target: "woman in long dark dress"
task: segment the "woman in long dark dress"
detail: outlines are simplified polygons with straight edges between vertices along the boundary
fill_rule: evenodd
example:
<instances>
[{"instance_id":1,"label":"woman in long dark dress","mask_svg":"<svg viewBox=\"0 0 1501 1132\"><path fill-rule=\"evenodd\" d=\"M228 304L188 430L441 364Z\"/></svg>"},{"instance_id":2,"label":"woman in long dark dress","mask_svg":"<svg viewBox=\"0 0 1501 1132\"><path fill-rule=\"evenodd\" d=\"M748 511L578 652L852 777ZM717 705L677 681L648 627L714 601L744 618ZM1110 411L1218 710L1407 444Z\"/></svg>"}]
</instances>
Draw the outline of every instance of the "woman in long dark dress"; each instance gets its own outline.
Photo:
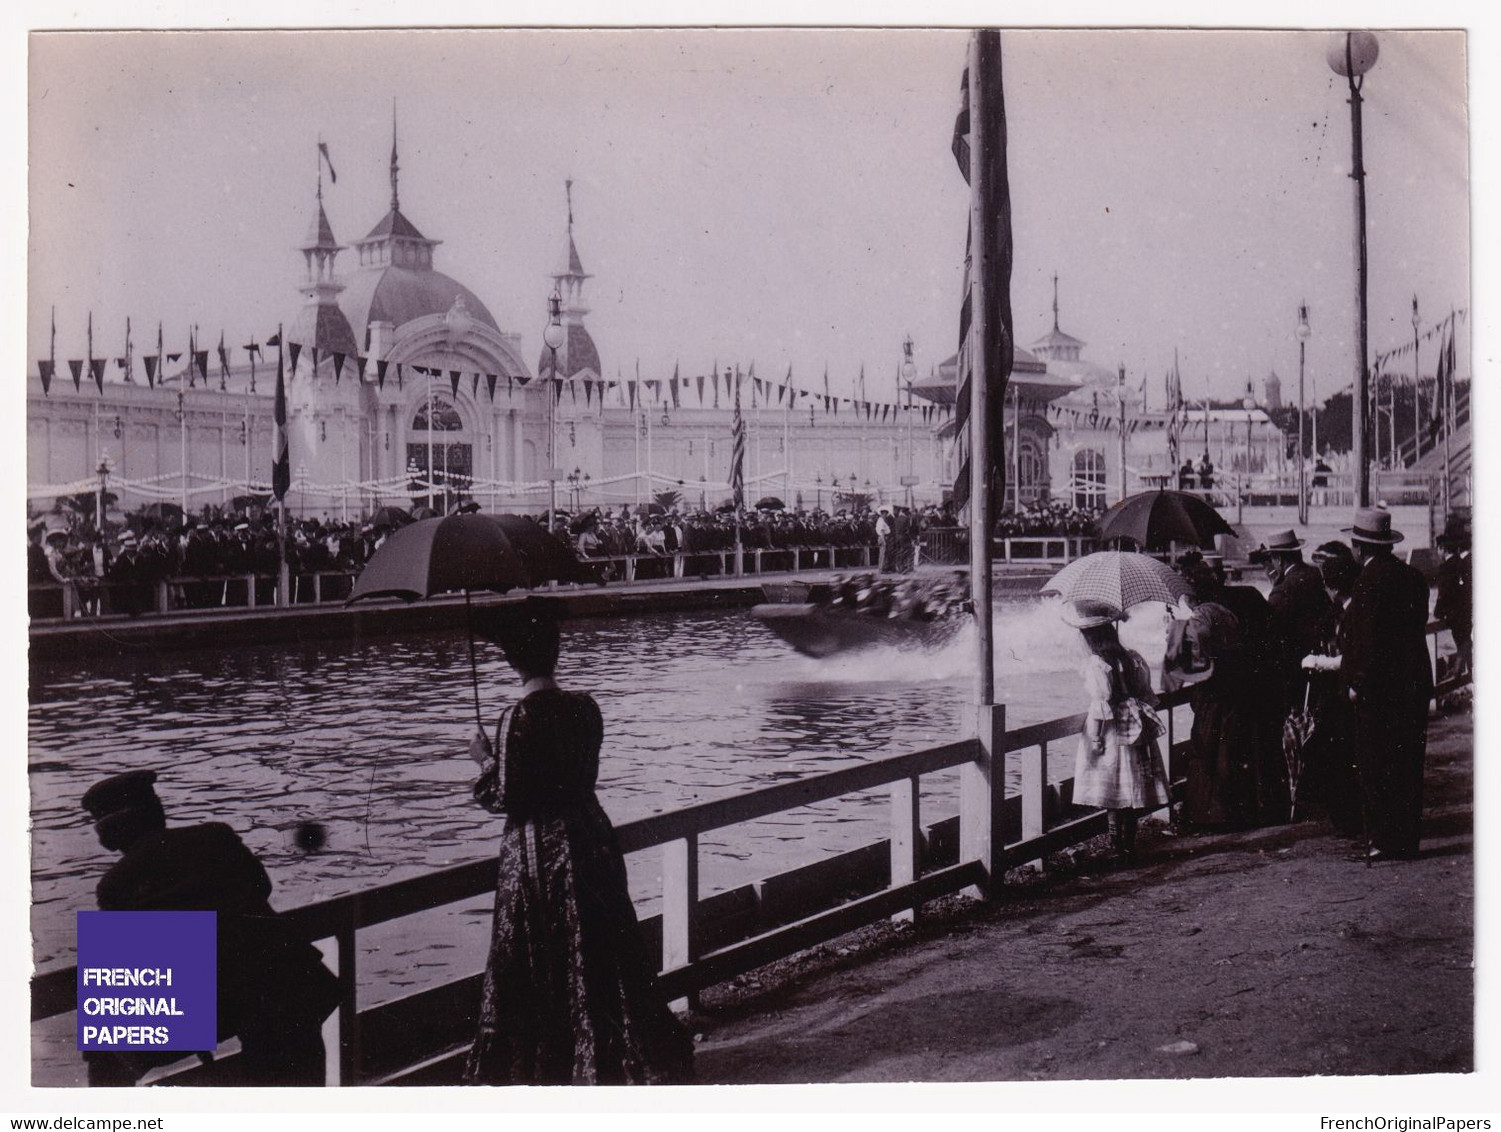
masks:
<instances>
[{"instance_id":1,"label":"woman in long dark dress","mask_svg":"<svg viewBox=\"0 0 1501 1132\"><path fill-rule=\"evenodd\" d=\"M665 1084L690 1082L693 1075L691 1038L668 1009L640 933L615 832L594 794L603 729L599 708L589 694L562 691L553 678L559 652L559 630L549 605L541 600L476 615L476 633L500 646L523 683L522 698L502 715L497 731L498 753L481 731L472 739L469 752L482 769L473 796L485 809L506 815L500 843L493 935L483 986L479 1032L466 1066L465 1081L478 1084Z\"/></svg>"}]
</instances>

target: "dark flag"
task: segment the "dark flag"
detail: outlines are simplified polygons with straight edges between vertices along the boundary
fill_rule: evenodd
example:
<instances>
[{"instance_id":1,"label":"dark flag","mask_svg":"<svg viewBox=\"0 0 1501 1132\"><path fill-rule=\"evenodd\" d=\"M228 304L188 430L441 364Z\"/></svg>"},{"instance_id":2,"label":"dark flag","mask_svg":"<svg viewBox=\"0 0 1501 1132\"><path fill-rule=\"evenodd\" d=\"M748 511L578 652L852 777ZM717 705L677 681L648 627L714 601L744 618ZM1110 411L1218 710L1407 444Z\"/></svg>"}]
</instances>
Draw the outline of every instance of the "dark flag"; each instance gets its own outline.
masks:
<instances>
[{"instance_id":1,"label":"dark flag","mask_svg":"<svg viewBox=\"0 0 1501 1132\"><path fill-rule=\"evenodd\" d=\"M367 357L356 355L356 367L358 380L363 383L365 376L368 359Z\"/></svg>"},{"instance_id":2,"label":"dark flag","mask_svg":"<svg viewBox=\"0 0 1501 1132\"><path fill-rule=\"evenodd\" d=\"M1002 61L999 31L986 30L975 33L979 84L986 101L978 107L970 104L970 70L965 68L960 111L956 117L952 147L962 174L971 187L972 217L977 213L984 219L978 234L971 228L966 241L964 292L960 317L959 370L960 387L956 400L956 438L961 454L953 501L962 509L970 497L970 445L965 443L978 350L986 351L979 366L987 381L987 418L984 423L989 481L995 486L991 496L997 508L1005 493L1004 398L1013 360L1012 317L1010 303L1012 252L1009 186L1006 157L1007 135L1002 80ZM978 282L983 300L986 341L976 341L971 333L973 317L973 290ZM985 167L975 168L971 150L978 147ZM989 247L979 244L989 234Z\"/></svg>"},{"instance_id":3,"label":"dark flag","mask_svg":"<svg viewBox=\"0 0 1501 1132\"><path fill-rule=\"evenodd\" d=\"M451 384L452 393L456 398L458 391L459 385L462 375L461 371L455 370L451 370L449 373Z\"/></svg>"},{"instance_id":4,"label":"dark flag","mask_svg":"<svg viewBox=\"0 0 1501 1132\"><path fill-rule=\"evenodd\" d=\"M397 382L399 390L403 388L404 377L403 372L404 367L402 363L397 363L396 368Z\"/></svg>"},{"instance_id":5,"label":"dark flag","mask_svg":"<svg viewBox=\"0 0 1501 1132\"><path fill-rule=\"evenodd\" d=\"M290 342L287 346L287 352L290 356L290 374L294 379L301 348L301 344L294 342ZM280 343L281 335L279 331L278 336L278 346Z\"/></svg>"},{"instance_id":6,"label":"dark flag","mask_svg":"<svg viewBox=\"0 0 1501 1132\"><path fill-rule=\"evenodd\" d=\"M93 356L92 337L92 317L90 312L88 322L88 343L87 350L88 366L91 377L95 382L99 393L103 395L103 371L106 363L105 359L97 359Z\"/></svg>"},{"instance_id":7,"label":"dark flag","mask_svg":"<svg viewBox=\"0 0 1501 1132\"><path fill-rule=\"evenodd\" d=\"M44 391L44 396L50 395L50 387L55 371L55 305L51 313L49 344L49 357L38 362L39 373Z\"/></svg>"},{"instance_id":8,"label":"dark flag","mask_svg":"<svg viewBox=\"0 0 1501 1132\"><path fill-rule=\"evenodd\" d=\"M1447 335L1442 337L1435 370L1434 394L1428 431L1429 441L1435 441L1448 426L1448 407L1450 399L1450 389L1454 379L1455 357L1454 321L1451 315Z\"/></svg>"},{"instance_id":9,"label":"dark flag","mask_svg":"<svg viewBox=\"0 0 1501 1132\"><path fill-rule=\"evenodd\" d=\"M227 382L230 375L230 366L228 354L225 344L223 330L217 348L218 357L220 366L220 387L221 391L227 390Z\"/></svg>"},{"instance_id":10,"label":"dark flag","mask_svg":"<svg viewBox=\"0 0 1501 1132\"><path fill-rule=\"evenodd\" d=\"M124 353L122 357L117 359L117 363L123 371L123 382L134 384L133 361L133 349L130 318L127 317L126 335Z\"/></svg>"},{"instance_id":11,"label":"dark flag","mask_svg":"<svg viewBox=\"0 0 1501 1132\"><path fill-rule=\"evenodd\" d=\"M272 486L273 497L283 502L290 486L290 465L287 429L287 409L285 385L285 370L281 345L280 329L275 341L278 347L278 363L274 402L273 425L273 453Z\"/></svg>"},{"instance_id":12,"label":"dark flag","mask_svg":"<svg viewBox=\"0 0 1501 1132\"><path fill-rule=\"evenodd\" d=\"M387 360L380 358L377 362L377 379L379 388L383 389L389 364Z\"/></svg>"},{"instance_id":13,"label":"dark flag","mask_svg":"<svg viewBox=\"0 0 1501 1132\"><path fill-rule=\"evenodd\" d=\"M485 374L489 396L492 402L494 402L498 380L498 375L493 373Z\"/></svg>"},{"instance_id":14,"label":"dark flag","mask_svg":"<svg viewBox=\"0 0 1501 1132\"><path fill-rule=\"evenodd\" d=\"M675 363L673 376L671 380L670 389L673 408L676 410L680 408L680 384L679 369L677 363Z\"/></svg>"},{"instance_id":15,"label":"dark flag","mask_svg":"<svg viewBox=\"0 0 1501 1132\"><path fill-rule=\"evenodd\" d=\"M734 384L731 472L730 477L733 501L737 512L744 509L744 475L745 431L740 400L740 384L737 375Z\"/></svg>"},{"instance_id":16,"label":"dark flag","mask_svg":"<svg viewBox=\"0 0 1501 1132\"><path fill-rule=\"evenodd\" d=\"M72 376L76 392L81 390L81 381L83 365L83 360L79 359L70 359L68 363Z\"/></svg>"},{"instance_id":17,"label":"dark flag","mask_svg":"<svg viewBox=\"0 0 1501 1132\"><path fill-rule=\"evenodd\" d=\"M332 354L334 367L335 383L337 387L340 380L345 359L345 354L333 350Z\"/></svg>"},{"instance_id":18,"label":"dark flag","mask_svg":"<svg viewBox=\"0 0 1501 1132\"><path fill-rule=\"evenodd\" d=\"M328 147L326 143L320 140L317 144L318 152L321 159L327 166L331 182L336 183L337 179L335 170L332 165Z\"/></svg>"}]
</instances>

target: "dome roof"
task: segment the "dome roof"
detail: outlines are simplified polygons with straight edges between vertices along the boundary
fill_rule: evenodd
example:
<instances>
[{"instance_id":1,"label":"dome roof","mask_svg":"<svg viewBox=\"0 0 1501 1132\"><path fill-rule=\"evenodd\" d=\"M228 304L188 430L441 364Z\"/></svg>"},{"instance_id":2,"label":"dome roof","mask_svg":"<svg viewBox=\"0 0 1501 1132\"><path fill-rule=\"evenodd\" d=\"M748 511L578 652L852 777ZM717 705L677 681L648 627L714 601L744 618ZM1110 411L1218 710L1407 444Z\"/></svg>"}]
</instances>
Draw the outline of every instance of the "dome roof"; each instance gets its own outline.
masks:
<instances>
[{"instance_id":1,"label":"dome roof","mask_svg":"<svg viewBox=\"0 0 1501 1132\"><path fill-rule=\"evenodd\" d=\"M587 369L598 375L602 372L598 352L586 328L580 323L575 322L568 325L566 339L559 351L558 376L565 379L572 378ZM551 376L552 351L544 347L540 355L537 371L539 377Z\"/></svg>"},{"instance_id":2,"label":"dome roof","mask_svg":"<svg viewBox=\"0 0 1501 1132\"><path fill-rule=\"evenodd\" d=\"M359 271L346 281L345 289L340 297L340 304L361 343L368 340L367 332L371 321L386 321L398 327L414 319L430 315L444 315L452 308L456 299L462 297L471 317L498 332L499 327L492 315L475 294L462 284L439 272L423 269L388 265Z\"/></svg>"},{"instance_id":3,"label":"dome roof","mask_svg":"<svg viewBox=\"0 0 1501 1132\"><path fill-rule=\"evenodd\" d=\"M331 303L309 304L301 308L287 332L287 340L309 348L316 346L322 354L341 353L350 356L358 355L362 349L342 311Z\"/></svg>"}]
</instances>

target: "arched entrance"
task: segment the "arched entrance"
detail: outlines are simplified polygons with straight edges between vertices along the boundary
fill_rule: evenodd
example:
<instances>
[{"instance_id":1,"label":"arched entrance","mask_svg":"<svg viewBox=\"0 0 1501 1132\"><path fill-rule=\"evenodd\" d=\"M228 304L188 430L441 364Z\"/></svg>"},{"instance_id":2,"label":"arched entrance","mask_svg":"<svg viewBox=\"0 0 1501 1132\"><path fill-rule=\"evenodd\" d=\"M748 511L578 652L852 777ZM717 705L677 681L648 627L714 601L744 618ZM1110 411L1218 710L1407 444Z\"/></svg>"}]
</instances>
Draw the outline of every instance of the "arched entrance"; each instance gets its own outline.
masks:
<instances>
[{"instance_id":1,"label":"arched entrance","mask_svg":"<svg viewBox=\"0 0 1501 1132\"><path fill-rule=\"evenodd\" d=\"M411 481L412 505L427 505L446 515L456 504L469 498L473 477L473 439L454 400L445 393L434 391L417 404L409 423L406 468Z\"/></svg>"}]
</instances>

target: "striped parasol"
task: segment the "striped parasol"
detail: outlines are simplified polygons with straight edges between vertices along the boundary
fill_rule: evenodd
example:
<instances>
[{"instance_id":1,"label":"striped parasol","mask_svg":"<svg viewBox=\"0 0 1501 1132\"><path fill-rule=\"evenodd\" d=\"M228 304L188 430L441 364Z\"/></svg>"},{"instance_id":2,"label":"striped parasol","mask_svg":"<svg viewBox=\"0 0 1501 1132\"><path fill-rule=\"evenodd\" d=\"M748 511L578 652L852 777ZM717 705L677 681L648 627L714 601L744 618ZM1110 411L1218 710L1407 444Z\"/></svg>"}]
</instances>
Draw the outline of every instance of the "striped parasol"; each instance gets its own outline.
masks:
<instances>
[{"instance_id":1,"label":"striped parasol","mask_svg":"<svg viewBox=\"0 0 1501 1132\"><path fill-rule=\"evenodd\" d=\"M1116 551L1103 551L1088 555L1069 564L1052 577L1041 590L1046 594L1057 594L1069 601L1094 601L1106 603L1123 612L1136 605L1156 601L1172 604L1181 596L1190 592L1186 583L1165 563L1144 554Z\"/></svg>"}]
</instances>

